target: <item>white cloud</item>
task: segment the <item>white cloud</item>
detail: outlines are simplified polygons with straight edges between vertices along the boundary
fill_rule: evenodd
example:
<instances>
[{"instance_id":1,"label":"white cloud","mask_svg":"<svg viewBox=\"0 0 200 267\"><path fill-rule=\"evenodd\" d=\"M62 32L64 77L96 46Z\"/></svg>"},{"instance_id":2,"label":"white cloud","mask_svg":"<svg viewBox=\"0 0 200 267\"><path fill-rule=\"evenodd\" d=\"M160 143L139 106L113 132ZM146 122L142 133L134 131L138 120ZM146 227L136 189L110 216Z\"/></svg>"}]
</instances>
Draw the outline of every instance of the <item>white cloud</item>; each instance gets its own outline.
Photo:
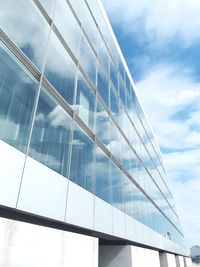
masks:
<instances>
[{"instance_id":1,"label":"white cloud","mask_svg":"<svg viewBox=\"0 0 200 267\"><path fill-rule=\"evenodd\" d=\"M167 51L170 49L169 44L174 43L181 49L193 44L200 39L200 0L157 0L153 2L148 0L133 1L129 0L121 1L123 0L108 1L104 0L104 5L112 22L122 28L124 34L137 38L137 43L145 44L146 53L141 53L128 61L139 70L145 72L151 64L151 68L136 85L148 117L157 137L159 143L162 147L164 152L168 151L164 156L164 160L178 212L180 216L184 232L189 245L200 244L200 217L199 212L200 196L199 192L200 182L200 83L196 82L192 75L193 70L182 64L177 65L169 64L152 66L151 62L151 54L157 51L163 53L163 47ZM167 59L159 57L160 62Z\"/></svg>"},{"instance_id":2,"label":"white cloud","mask_svg":"<svg viewBox=\"0 0 200 267\"><path fill-rule=\"evenodd\" d=\"M141 95L141 99L144 104L148 117L152 123L153 128L157 134L159 143L163 147L168 148L179 149L197 147L200 143L200 135L198 135L196 130L191 128L193 124L194 116L198 116L197 112L190 114L188 114L184 115L184 110L194 109L194 108L200 111L199 103L200 95L199 96L200 88L200 84L193 81L192 76L183 74L177 66L160 65L153 68L137 85L138 91ZM178 116L181 112L183 117Z\"/></svg>"},{"instance_id":3,"label":"white cloud","mask_svg":"<svg viewBox=\"0 0 200 267\"><path fill-rule=\"evenodd\" d=\"M193 80L192 73L187 70L187 75L176 66L170 65L160 65L153 68L136 86L141 97L144 107L160 144L165 149L172 149L172 152L164 154L164 161L167 171L175 201L187 241L189 245L200 244L199 236L200 232L200 217L199 212L200 196L199 192L200 184L200 133L198 129L200 122L200 108L199 104L200 98L200 84Z\"/></svg>"},{"instance_id":4,"label":"white cloud","mask_svg":"<svg viewBox=\"0 0 200 267\"><path fill-rule=\"evenodd\" d=\"M142 40L145 39L154 45L166 44L174 38L179 38L185 45L189 45L194 40L200 38L200 19L199 15L200 9L200 4L199 0L172 0L168 1L164 0L157 0L153 2L148 0L133 1L129 0L121 1L123 0L108 1L104 0L104 5L111 18L113 23L120 23L123 25L127 32L137 32Z\"/></svg>"},{"instance_id":5,"label":"white cloud","mask_svg":"<svg viewBox=\"0 0 200 267\"><path fill-rule=\"evenodd\" d=\"M183 229L188 245L191 246L200 243L199 235L200 231L200 217L199 210L200 196L199 192L200 184L200 179L198 178L193 180L188 179L188 180L184 182L178 181L177 182L173 181L172 186L175 198L175 201L178 207L179 216L180 216Z\"/></svg>"}]
</instances>

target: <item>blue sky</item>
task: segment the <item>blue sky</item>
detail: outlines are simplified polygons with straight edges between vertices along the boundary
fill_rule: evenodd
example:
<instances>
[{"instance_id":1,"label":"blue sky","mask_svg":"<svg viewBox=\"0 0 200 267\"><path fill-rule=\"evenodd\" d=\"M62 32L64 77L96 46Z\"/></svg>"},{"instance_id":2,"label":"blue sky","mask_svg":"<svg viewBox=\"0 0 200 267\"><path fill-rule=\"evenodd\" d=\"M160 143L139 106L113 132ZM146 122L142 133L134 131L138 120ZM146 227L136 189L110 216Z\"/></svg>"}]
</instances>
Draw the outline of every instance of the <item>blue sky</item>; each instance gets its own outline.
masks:
<instances>
[{"instance_id":1,"label":"blue sky","mask_svg":"<svg viewBox=\"0 0 200 267\"><path fill-rule=\"evenodd\" d=\"M150 121L162 150L165 165L184 233L189 246L200 244L200 125L200 8L200 0L155 0L154 2L147 0L118 0L112 1L104 0L104 5L123 53L136 85L139 96Z\"/></svg>"}]
</instances>

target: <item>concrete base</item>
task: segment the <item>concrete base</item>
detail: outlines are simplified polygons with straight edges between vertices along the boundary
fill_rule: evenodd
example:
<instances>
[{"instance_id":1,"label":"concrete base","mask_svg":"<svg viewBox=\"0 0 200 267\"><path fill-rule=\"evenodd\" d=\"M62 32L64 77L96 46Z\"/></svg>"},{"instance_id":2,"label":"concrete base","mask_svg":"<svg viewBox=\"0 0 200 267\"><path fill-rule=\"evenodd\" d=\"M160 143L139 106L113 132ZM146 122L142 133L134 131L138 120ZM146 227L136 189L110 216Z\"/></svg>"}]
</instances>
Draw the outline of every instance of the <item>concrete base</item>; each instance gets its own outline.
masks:
<instances>
[{"instance_id":1,"label":"concrete base","mask_svg":"<svg viewBox=\"0 0 200 267\"><path fill-rule=\"evenodd\" d=\"M190 258L185 258L185 257L172 254L168 253L160 253L160 267L190 267L192 263Z\"/></svg>"},{"instance_id":2,"label":"concrete base","mask_svg":"<svg viewBox=\"0 0 200 267\"><path fill-rule=\"evenodd\" d=\"M58 230L16 221L0 218L0 266L5 267L67 267L98 267L98 239L91 237Z\"/></svg>"},{"instance_id":3,"label":"concrete base","mask_svg":"<svg viewBox=\"0 0 200 267\"><path fill-rule=\"evenodd\" d=\"M189 261L187 257L187 265L185 265L185 261L186 261L184 257L168 253L160 253L154 250L146 249L134 246L99 246L99 267L119 267L123 266L130 267L189 267Z\"/></svg>"},{"instance_id":4,"label":"concrete base","mask_svg":"<svg viewBox=\"0 0 200 267\"><path fill-rule=\"evenodd\" d=\"M184 260L185 266L183 267L192 267L193 266L191 258L189 258L185 257Z\"/></svg>"},{"instance_id":5,"label":"concrete base","mask_svg":"<svg viewBox=\"0 0 200 267\"><path fill-rule=\"evenodd\" d=\"M0 218L0 266L5 267L80 267L120 267L124 266L129 267L189 267L191 263L191 259L167 253L160 253L157 251L128 245L126 246L99 246L97 238L54 229L26 223Z\"/></svg>"},{"instance_id":6,"label":"concrete base","mask_svg":"<svg viewBox=\"0 0 200 267\"><path fill-rule=\"evenodd\" d=\"M156 251L151 250L133 246L100 246L99 249L99 267L120 267L124 266L129 267L160 267L159 257L159 253Z\"/></svg>"}]
</instances>

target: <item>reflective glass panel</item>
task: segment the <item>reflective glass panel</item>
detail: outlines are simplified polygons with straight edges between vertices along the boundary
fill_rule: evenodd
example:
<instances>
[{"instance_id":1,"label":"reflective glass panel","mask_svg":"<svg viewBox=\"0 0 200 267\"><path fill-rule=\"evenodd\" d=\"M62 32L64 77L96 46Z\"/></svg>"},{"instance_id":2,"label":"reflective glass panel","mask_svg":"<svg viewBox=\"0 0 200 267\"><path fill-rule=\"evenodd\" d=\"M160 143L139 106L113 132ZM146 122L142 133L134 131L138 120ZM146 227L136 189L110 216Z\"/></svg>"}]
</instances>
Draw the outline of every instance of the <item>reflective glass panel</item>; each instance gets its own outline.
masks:
<instances>
[{"instance_id":1,"label":"reflective glass panel","mask_svg":"<svg viewBox=\"0 0 200 267\"><path fill-rule=\"evenodd\" d=\"M56 0L39 0L43 6L50 17L54 16L53 15L53 13L55 6L55 4Z\"/></svg>"},{"instance_id":2,"label":"reflective glass panel","mask_svg":"<svg viewBox=\"0 0 200 267\"><path fill-rule=\"evenodd\" d=\"M98 49L98 57L102 63L107 73L109 74L109 56L108 51L103 40L101 36L99 34Z\"/></svg>"},{"instance_id":3,"label":"reflective glass panel","mask_svg":"<svg viewBox=\"0 0 200 267\"><path fill-rule=\"evenodd\" d=\"M123 181L123 193L125 212L126 213L131 216L133 215L133 186L131 181L124 175L122 175Z\"/></svg>"},{"instance_id":4,"label":"reflective glass panel","mask_svg":"<svg viewBox=\"0 0 200 267\"><path fill-rule=\"evenodd\" d=\"M124 207L123 192L123 184L121 171L117 168L115 164L111 163L111 201L112 205L121 210L124 211Z\"/></svg>"},{"instance_id":5,"label":"reflective glass panel","mask_svg":"<svg viewBox=\"0 0 200 267\"><path fill-rule=\"evenodd\" d=\"M97 85L98 91L104 101L109 108L109 84L107 79L100 67L99 65L98 72L98 81Z\"/></svg>"},{"instance_id":6,"label":"reflective glass panel","mask_svg":"<svg viewBox=\"0 0 200 267\"><path fill-rule=\"evenodd\" d=\"M96 58L91 48L83 35L82 36L81 41L80 58L80 63L82 67L87 74L90 79L93 83L95 86L96 84L96 70L97 66L96 62Z\"/></svg>"},{"instance_id":7,"label":"reflective glass panel","mask_svg":"<svg viewBox=\"0 0 200 267\"><path fill-rule=\"evenodd\" d=\"M121 135L119 131L112 121L110 123L110 140L111 152L121 163Z\"/></svg>"},{"instance_id":8,"label":"reflective glass panel","mask_svg":"<svg viewBox=\"0 0 200 267\"><path fill-rule=\"evenodd\" d=\"M97 41L98 33L97 28L92 17L86 4L85 1L81 0L70 0L71 3L82 25L90 40L96 51L97 51Z\"/></svg>"},{"instance_id":9,"label":"reflective glass panel","mask_svg":"<svg viewBox=\"0 0 200 267\"><path fill-rule=\"evenodd\" d=\"M126 90L121 80L120 80L119 84L120 96L121 100L123 103L126 108L126 91L124 90Z\"/></svg>"},{"instance_id":10,"label":"reflective glass panel","mask_svg":"<svg viewBox=\"0 0 200 267\"><path fill-rule=\"evenodd\" d=\"M65 112L60 105L53 100L45 91L41 91L35 120L34 125L33 131L30 144L29 155L43 164L66 177L67 174L68 160L69 156L68 155L70 140L71 119Z\"/></svg>"},{"instance_id":11,"label":"reflective glass panel","mask_svg":"<svg viewBox=\"0 0 200 267\"><path fill-rule=\"evenodd\" d=\"M101 141L105 144L108 149L110 149L110 134L109 130L110 126L110 121L109 117L107 113L100 103L98 102L97 101L96 116L96 134Z\"/></svg>"},{"instance_id":12,"label":"reflective glass panel","mask_svg":"<svg viewBox=\"0 0 200 267\"><path fill-rule=\"evenodd\" d=\"M125 71L125 81L126 87L129 93L129 96L131 96L130 82L129 77L128 79L128 75Z\"/></svg>"},{"instance_id":13,"label":"reflective glass panel","mask_svg":"<svg viewBox=\"0 0 200 267\"><path fill-rule=\"evenodd\" d=\"M113 117L115 118L118 123L119 123L119 100L118 96L114 93L114 88L113 90L111 86L110 89L110 108L112 112Z\"/></svg>"},{"instance_id":14,"label":"reflective glass panel","mask_svg":"<svg viewBox=\"0 0 200 267\"><path fill-rule=\"evenodd\" d=\"M77 58L78 58L79 53L80 41L81 34L80 27L77 22L68 5L66 1L67 0L58 0L58 2L56 6L56 9L54 18L54 22L60 32L68 45Z\"/></svg>"},{"instance_id":15,"label":"reflective glass panel","mask_svg":"<svg viewBox=\"0 0 200 267\"><path fill-rule=\"evenodd\" d=\"M120 58L118 58L118 64L119 72L121 76L121 77L124 81L124 67Z\"/></svg>"},{"instance_id":16,"label":"reflective glass panel","mask_svg":"<svg viewBox=\"0 0 200 267\"><path fill-rule=\"evenodd\" d=\"M109 158L105 155L103 151L97 147L96 148L96 158L95 169L96 173L95 188L95 195L109 203L110 203L110 192L111 188L110 173L110 162Z\"/></svg>"},{"instance_id":17,"label":"reflective glass panel","mask_svg":"<svg viewBox=\"0 0 200 267\"><path fill-rule=\"evenodd\" d=\"M110 76L111 80L117 91L118 91L118 74L116 68L115 68L113 63L112 62L111 60L110 63Z\"/></svg>"},{"instance_id":18,"label":"reflective glass panel","mask_svg":"<svg viewBox=\"0 0 200 267\"><path fill-rule=\"evenodd\" d=\"M49 47L47 57L45 68L45 73L44 71L45 76L49 81L66 101L71 105L73 105L74 97L75 78L76 72L76 67L72 60L65 49L59 41L58 39L52 31L51 35Z\"/></svg>"},{"instance_id":19,"label":"reflective glass panel","mask_svg":"<svg viewBox=\"0 0 200 267\"><path fill-rule=\"evenodd\" d=\"M124 168L128 171L130 171L130 162L129 160L131 152L130 148L128 144L124 138L125 137L121 136L121 147L122 145L121 152L122 164Z\"/></svg>"},{"instance_id":20,"label":"reflective glass panel","mask_svg":"<svg viewBox=\"0 0 200 267\"><path fill-rule=\"evenodd\" d=\"M134 184L133 186L133 190L132 188L133 192L133 217L138 220L141 221L141 216L142 208L141 210L142 202L141 204L142 200L142 194L140 190L139 192L139 190Z\"/></svg>"},{"instance_id":21,"label":"reflective glass panel","mask_svg":"<svg viewBox=\"0 0 200 267\"><path fill-rule=\"evenodd\" d=\"M78 82L77 87L76 106L77 113L79 116L84 122L91 130L94 130L94 121L95 101L95 97L88 85L81 75L79 74Z\"/></svg>"},{"instance_id":22,"label":"reflective glass panel","mask_svg":"<svg viewBox=\"0 0 200 267\"><path fill-rule=\"evenodd\" d=\"M0 17L0 24L2 28L26 55L40 70L41 68L44 52L46 46L48 33L50 29L50 27L44 19L35 5L33 1L28 1L20 0L16 1L8 0L1 0Z\"/></svg>"},{"instance_id":23,"label":"reflective glass panel","mask_svg":"<svg viewBox=\"0 0 200 267\"><path fill-rule=\"evenodd\" d=\"M71 167L70 174L70 180L84 188L89 191L93 193L94 191L94 160L93 156L94 146L92 140L89 139L78 126L75 125L74 130L72 145Z\"/></svg>"},{"instance_id":24,"label":"reflective glass panel","mask_svg":"<svg viewBox=\"0 0 200 267\"><path fill-rule=\"evenodd\" d=\"M29 131L29 127L31 123L32 115L37 84L22 68L14 59L3 46L0 45L0 129L0 139L4 141L18 149L25 152L27 144Z\"/></svg>"}]
</instances>

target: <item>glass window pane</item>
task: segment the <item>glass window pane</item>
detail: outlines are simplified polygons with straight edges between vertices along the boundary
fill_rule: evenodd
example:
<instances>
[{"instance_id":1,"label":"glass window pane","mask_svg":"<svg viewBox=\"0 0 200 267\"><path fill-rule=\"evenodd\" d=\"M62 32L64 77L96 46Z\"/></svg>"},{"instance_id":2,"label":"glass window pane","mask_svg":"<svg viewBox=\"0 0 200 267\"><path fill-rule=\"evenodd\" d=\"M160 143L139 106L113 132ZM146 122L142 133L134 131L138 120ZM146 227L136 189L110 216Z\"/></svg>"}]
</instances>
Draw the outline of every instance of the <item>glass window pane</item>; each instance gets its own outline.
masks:
<instances>
[{"instance_id":1,"label":"glass window pane","mask_svg":"<svg viewBox=\"0 0 200 267\"><path fill-rule=\"evenodd\" d=\"M95 169L96 173L95 188L95 195L96 195L107 202L110 203L110 192L111 188L110 173L110 162L109 158L105 155L103 151L97 147L96 148L96 160Z\"/></svg>"},{"instance_id":2,"label":"glass window pane","mask_svg":"<svg viewBox=\"0 0 200 267\"><path fill-rule=\"evenodd\" d=\"M103 142L106 147L110 150L110 135L109 131L110 125L109 126L110 122L109 117L107 113L104 109L100 104L101 103L97 102L96 115L96 134L101 141Z\"/></svg>"},{"instance_id":3,"label":"glass window pane","mask_svg":"<svg viewBox=\"0 0 200 267\"><path fill-rule=\"evenodd\" d=\"M53 15L53 13L55 6L55 4L56 0L39 0L43 6L50 17L54 16Z\"/></svg>"},{"instance_id":4,"label":"glass window pane","mask_svg":"<svg viewBox=\"0 0 200 267\"><path fill-rule=\"evenodd\" d=\"M70 0L71 3L83 27L89 38L96 51L97 51L97 39L98 33L97 28L92 17L86 4L85 1L79 0Z\"/></svg>"},{"instance_id":5,"label":"glass window pane","mask_svg":"<svg viewBox=\"0 0 200 267\"><path fill-rule=\"evenodd\" d=\"M110 62L110 76L111 80L117 91L118 91L118 74L116 69L111 61Z\"/></svg>"},{"instance_id":6,"label":"glass window pane","mask_svg":"<svg viewBox=\"0 0 200 267\"><path fill-rule=\"evenodd\" d=\"M49 47L47 57L45 69L45 73L44 71L45 76L49 81L66 101L71 105L73 105L74 101L74 91L75 83L76 67L72 60L65 49L59 41L58 39L52 31L51 35Z\"/></svg>"},{"instance_id":7,"label":"glass window pane","mask_svg":"<svg viewBox=\"0 0 200 267\"><path fill-rule=\"evenodd\" d=\"M87 84L84 80L82 76L79 73L78 85L77 83L77 88L76 105L77 113L79 116L84 122L91 130L94 130L94 119L95 101L95 97L94 95Z\"/></svg>"},{"instance_id":8,"label":"glass window pane","mask_svg":"<svg viewBox=\"0 0 200 267\"><path fill-rule=\"evenodd\" d=\"M92 140L89 139L78 126L75 125L72 144L72 150L71 165L70 176L70 180L91 192L94 193L94 165L93 154L94 146Z\"/></svg>"},{"instance_id":9,"label":"glass window pane","mask_svg":"<svg viewBox=\"0 0 200 267\"><path fill-rule=\"evenodd\" d=\"M90 79L95 86L96 84L96 58L94 54L91 49L91 48L86 40L82 34L81 43L80 58L80 62L81 66L87 74Z\"/></svg>"},{"instance_id":10,"label":"glass window pane","mask_svg":"<svg viewBox=\"0 0 200 267\"><path fill-rule=\"evenodd\" d=\"M111 120L110 127L110 140L111 152L121 163L121 135L119 131L115 125L114 125L112 121Z\"/></svg>"},{"instance_id":11,"label":"glass window pane","mask_svg":"<svg viewBox=\"0 0 200 267\"><path fill-rule=\"evenodd\" d=\"M122 176L121 171L112 163L111 166L111 197L112 195L111 201L112 205L121 210L124 211L123 191Z\"/></svg>"},{"instance_id":12,"label":"glass window pane","mask_svg":"<svg viewBox=\"0 0 200 267\"><path fill-rule=\"evenodd\" d=\"M130 81L126 72L126 87L129 94L129 95L130 100L132 96L131 93L131 86Z\"/></svg>"},{"instance_id":13,"label":"glass window pane","mask_svg":"<svg viewBox=\"0 0 200 267\"><path fill-rule=\"evenodd\" d=\"M48 94L41 90L35 121L30 145L29 154L32 157L48 167L65 176L67 175L68 161L68 155L70 140L71 119L65 112L60 105L53 100Z\"/></svg>"},{"instance_id":14,"label":"glass window pane","mask_svg":"<svg viewBox=\"0 0 200 267\"><path fill-rule=\"evenodd\" d=\"M98 57L102 63L107 73L109 74L109 56L108 51L103 40L101 36L99 34L98 50Z\"/></svg>"},{"instance_id":15,"label":"glass window pane","mask_svg":"<svg viewBox=\"0 0 200 267\"><path fill-rule=\"evenodd\" d=\"M132 182L124 175L122 175L123 179L123 193L124 199L125 213L126 213L131 216L133 215L133 192L132 188L133 190Z\"/></svg>"},{"instance_id":16,"label":"glass window pane","mask_svg":"<svg viewBox=\"0 0 200 267\"><path fill-rule=\"evenodd\" d=\"M98 86L97 84L98 91L104 101L109 108L109 84L107 79L100 67L99 65L98 72Z\"/></svg>"},{"instance_id":17,"label":"glass window pane","mask_svg":"<svg viewBox=\"0 0 200 267\"><path fill-rule=\"evenodd\" d=\"M68 45L76 57L77 58L78 58L80 45L80 40L81 34L80 27L77 22L68 5L66 1L67 0L59 0L57 4L54 18L54 22L60 32Z\"/></svg>"},{"instance_id":18,"label":"glass window pane","mask_svg":"<svg viewBox=\"0 0 200 267\"><path fill-rule=\"evenodd\" d=\"M119 99L118 97L114 92L111 86L110 89L110 108L112 112L112 114L116 121L119 123Z\"/></svg>"},{"instance_id":19,"label":"glass window pane","mask_svg":"<svg viewBox=\"0 0 200 267\"><path fill-rule=\"evenodd\" d=\"M5 49L0 44L0 129L0 139L22 151L25 152L27 144L29 131L29 127L31 123L32 115L37 84L8 53L6 49Z\"/></svg>"},{"instance_id":20,"label":"glass window pane","mask_svg":"<svg viewBox=\"0 0 200 267\"><path fill-rule=\"evenodd\" d=\"M119 86L120 96L121 100L126 108L126 90L121 80L120 79Z\"/></svg>"},{"instance_id":21,"label":"glass window pane","mask_svg":"<svg viewBox=\"0 0 200 267\"><path fill-rule=\"evenodd\" d=\"M121 150L122 164L124 168L128 171L130 171L130 163L129 161L131 150L128 144L124 138L125 137L121 136L121 143L122 147Z\"/></svg>"},{"instance_id":22,"label":"glass window pane","mask_svg":"<svg viewBox=\"0 0 200 267\"><path fill-rule=\"evenodd\" d=\"M133 192L132 190L133 194L132 196L133 200L133 216L135 219L140 221L141 219L141 210L142 194L140 190L139 192L139 190L134 184L133 186L133 190L132 188Z\"/></svg>"},{"instance_id":23,"label":"glass window pane","mask_svg":"<svg viewBox=\"0 0 200 267\"><path fill-rule=\"evenodd\" d=\"M122 79L124 80L124 67L120 58L118 58L118 62L119 72L120 74Z\"/></svg>"},{"instance_id":24,"label":"glass window pane","mask_svg":"<svg viewBox=\"0 0 200 267\"><path fill-rule=\"evenodd\" d=\"M48 33L50 29L50 27L44 19L35 5L33 1L26 1L20 0L16 1L8 0L1 0L0 17L0 24L2 28L9 36L19 47L34 64L40 69L41 68L44 52L46 46Z\"/></svg>"}]
</instances>

